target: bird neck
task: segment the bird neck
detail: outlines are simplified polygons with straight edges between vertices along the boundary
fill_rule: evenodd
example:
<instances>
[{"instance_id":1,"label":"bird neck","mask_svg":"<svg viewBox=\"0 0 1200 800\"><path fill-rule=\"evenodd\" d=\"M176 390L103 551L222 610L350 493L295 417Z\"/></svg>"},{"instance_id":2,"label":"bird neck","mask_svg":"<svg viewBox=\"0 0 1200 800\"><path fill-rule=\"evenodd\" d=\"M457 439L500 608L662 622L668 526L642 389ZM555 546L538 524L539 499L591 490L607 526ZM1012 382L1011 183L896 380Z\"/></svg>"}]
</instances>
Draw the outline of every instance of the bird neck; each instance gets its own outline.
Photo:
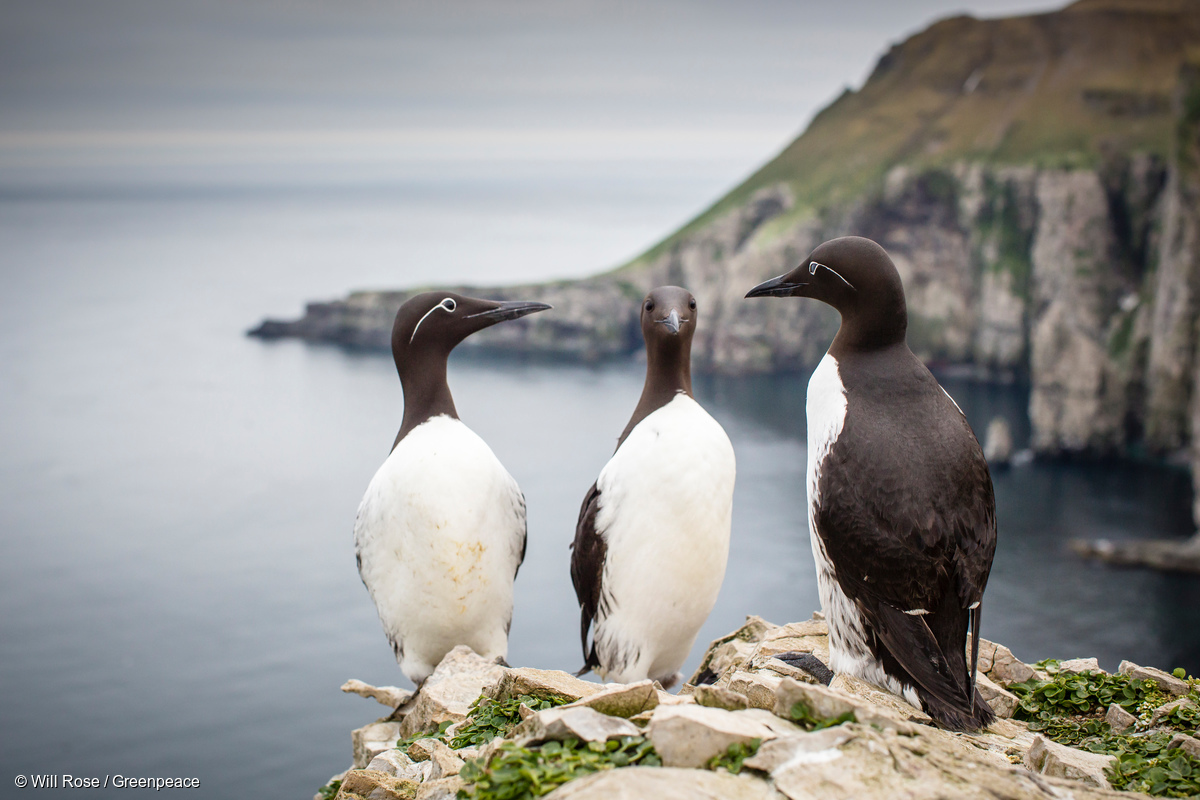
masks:
<instances>
[{"instance_id":1,"label":"bird neck","mask_svg":"<svg viewBox=\"0 0 1200 800\"><path fill-rule=\"evenodd\" d=\"M905 305L902 300L885 308L855 309L840 309L841 324L829 351L834 354L880 350L906 343L907 317Z\"/></svg>"},{"instance_id":2,"label":"bird neck","mask_svg":"<svg viewBox=\"0 0 1200 800\"><path fill-rule=\"evenodd\" d=\"M393 449L414 428L433 417L443 415L458 419L457 413L447 380L447 368L448 354L425 352L402 364L397 360L397 366L403 390L404 408L402 425L393 445Z\"/></svg>"},{"instance_id":3,"label":"bird neck","mask_svg":"<svg viewBox=\"0 0 1200 800\"><path fill-rule=\"evenodd\" d=\"M618 449L631 431L647 416L672 401L677 395L682 394L693 397L690 369L690 341L676 343L672 346L658 347L651 346L647 348L647 372L642 394L633 415L618 441Z\"/></svg>"}]
</instances>

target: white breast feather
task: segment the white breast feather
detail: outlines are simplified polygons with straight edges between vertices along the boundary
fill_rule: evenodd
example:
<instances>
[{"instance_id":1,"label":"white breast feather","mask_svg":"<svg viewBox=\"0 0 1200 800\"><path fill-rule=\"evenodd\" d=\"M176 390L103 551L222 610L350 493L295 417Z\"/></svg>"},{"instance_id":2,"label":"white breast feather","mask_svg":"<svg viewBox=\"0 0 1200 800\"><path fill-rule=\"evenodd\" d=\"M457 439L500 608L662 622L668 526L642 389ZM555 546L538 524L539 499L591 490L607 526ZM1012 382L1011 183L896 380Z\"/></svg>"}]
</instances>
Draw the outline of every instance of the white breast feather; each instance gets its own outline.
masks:
<instances>
[{"instance_id":1,"label":"white breast feather","mask_svg":"<svg viewBox=\"0 0 1200 800\"><path fill-rule=\"evenodd\" d=\"M486 659L507 655L507 628L511 619L514 574L518 565L525 526L524 503L518 487L483 440L458 420L439 415L416 427L400 442L374 476L359 507L355 528L355 547L361 559L361 573L389 639L400 645L400 667L411 680L422 681L452 647L465 643Z\"/></svg>"},{"instance_id":2,"label":"white breast feather","mask_svg":"<svg viewBox=\"0 0 1200 800\"><path fill-rule=\"evenodd\" d=\"M809 380L807 395L808 454L807 477L809 504L810 538L817 570L819 593L830 631L830 666L833 671L847 673L903 696L918 709L921 703L912 688L903 686L884 672L882 665L872 655L866 643L866 634L857 610L837 584L833 567L817 532L816 510L819 503L820 468L844 427L847 404L844 386L840 378L837 360L832 355L826 354Z\"/></svg>"},{"instance_id":3,"label":"white breast feather","mask_svg":"<svg viewBox=\"0 0 1200 800\"><path fill-rule=\"evenodd\" d=\"M635 427L599 475L600 507L596 522L607 546L602 588L611 601L607 616L597 617L594 630L598 649L637 655L624 664L609 664L601 675L608 681L627 682L648 678L669 679L684 664L698 631L713 608L723 580L728 554L736 465L732 446L722 427L691 398L681 393L669 403L646 417Z\"/></svg>"}]
</instances>

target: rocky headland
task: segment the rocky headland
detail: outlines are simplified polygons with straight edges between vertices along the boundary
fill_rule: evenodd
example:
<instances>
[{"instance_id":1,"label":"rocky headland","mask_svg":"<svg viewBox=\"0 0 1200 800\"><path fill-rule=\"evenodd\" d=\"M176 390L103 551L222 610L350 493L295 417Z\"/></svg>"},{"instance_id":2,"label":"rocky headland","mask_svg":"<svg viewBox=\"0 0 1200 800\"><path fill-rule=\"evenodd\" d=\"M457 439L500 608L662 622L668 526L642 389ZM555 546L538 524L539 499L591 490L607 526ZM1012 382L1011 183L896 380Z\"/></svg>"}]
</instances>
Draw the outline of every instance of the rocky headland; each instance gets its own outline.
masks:
<instances>
[{"instance_id":1,"label":"rocky headland","mask_svg":"<svg viewBox=\"0 0 1200 800\"><path fill-rule=\"evenodd\" d=\"M809 800L844 798L975 798L1100 800L1145 795L1185 797L1200 793L1200 681L1124 662L1115 676L1101 671L1095 659L1024 664L1003 646L984 641L980 654L978 688L1000 719L979 734L944 731L901 699L841 674L827 684L795 665L803 653L828 662L827 628L820 618L779 626L751 616L742 628L711 643L697 672L676 696L649 682L601 685L562 672L500 666L461 647L449 653L416 697L402 690L349 681L342 690L368 696L397 711L353 732L353 766L322 788L319 798L394 800L569 798L641 799L683 798Z\"/></svg>"},{"instance_id":2,"label":"rocky headland","mask_svg":"<svg viewBox=\"0 0 1200 800\"><path fill-rule=\"evenodd\" d=\"M550 302L556 311L497 327L464 343L467 348L588 361L629 355L641 348L636 304L649 288L668 283L688 286L705 311L693 348L695 369L734 374L805 370L816 364L837 328L836 315L819 303L744 302L744 291L765 278L788 271L820 241L850 233L874 238L890 252L905 282L910 317L909 344L928 363L965 368L982 379L1028 382L1034 451L1043 456L1105 457L1147 454L1188 464L1200 481L1200 456L1192 433L1200 428L1200 354L1197 344L1200 303L1200 4L1186 0L1081 0L1055 13L1001 19L947 18L888 50L860 91L848 91L817 115L806 131L769 163L691 222L625 266L585 280L514 287L455 287L467 293ZM287 336L359 347L386 348L395 311L411 291L357 292L344 299L312 303L298 321L265 321L251 333L267 338Z\"/></svg>"}]
</instances>

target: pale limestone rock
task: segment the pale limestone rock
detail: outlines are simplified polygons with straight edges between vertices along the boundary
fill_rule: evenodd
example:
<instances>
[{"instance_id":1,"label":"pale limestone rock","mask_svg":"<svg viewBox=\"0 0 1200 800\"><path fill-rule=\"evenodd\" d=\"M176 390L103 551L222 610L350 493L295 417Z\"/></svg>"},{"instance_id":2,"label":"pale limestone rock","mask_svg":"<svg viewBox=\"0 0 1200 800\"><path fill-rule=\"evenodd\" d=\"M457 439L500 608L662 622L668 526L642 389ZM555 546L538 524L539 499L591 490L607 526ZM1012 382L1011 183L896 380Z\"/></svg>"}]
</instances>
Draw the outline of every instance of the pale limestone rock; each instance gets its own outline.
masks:
<instances>
[{"instance_id":1,"label":"pale limestone rock","mask_svg":"<svg viewBox=\"0 0 1200 800\"><path fill-rule=\"evenodd\" d=\"M777 789L791 800L841 800L845 798L927 800L959 799L966 800L1050 800L1054 798L1080 800L1116 799L1126 795L1032 774L1009 763L1002 755L978 748L978 735L953 734L924 726L913 726L906 732L851 723L812 733L779 738L763 744L757 755L745 762L747 767L768 772Z\"/></svg>"},{"instance_id":2,"label":"pale limestone rock","mask_svg":"<svg viewBox=\"0 0 1200 800\"><path fill-rule=\"evenodd\" d=\"M417 763L406 754L396 749L391 749L383 752L374 757L366 767L367 770L376 771L418 783L424 781L429 775L429 765Z\"/></svg>"},{"instance_id":3,"label":"pale limestone rock","mask_svg":"<svg viewBox=\"0 0 1200 800\"><path fill-rule=\"evenodd\" d=\"M1118 670L1119 674L1125 675L1132 679L1139 680L1150 680L1156 683L1161 690L1167 693L1179 697L1187 694L1190 688L1187 682L1161 670L1151 667L1143 667L1128 661L1122 661Z\"/></svg>"},{"instance_id":4,"label":"pale limestone rock","mask_svg":"<svg viewBox=\"0 0 1200 800\"><path fill-rule=\"evenodd\" d=\"M463 759L446 745L440 742L435 742L429 757L430 768L427 780L434 781L457 775L461 770L465 763Z\"/></svg>"},{"instance_id":5,"label":"pale limestone rock","mask_svg":"<svg viewBox=\"0 0 1200 800\"><path fill-rule=\"evenodd\" d=\"M1157 725L1167 716L1176 710L1183 707L1192 705L1191 700L1187 697L1181 697L1173 701L1165 704L1154 710L1148 727L1153 727Z\"/></svg>"},{"instance_id":6,"label":"pale limestone rock","mask_svg":"<svg viewBox=\"0 0 1200 800\"><path fill-rule=\"evenodd\" d=\"M1108 708L1105 717L1105 721L1111 728L1114 732L1119 733L1124 732L1137 723L1137 717L1127 711L1119 705L1113 703Z\"/></svg>"},{"instance_id":7,"label":"pale limestone rock","mask_svg":"<svg viewBox=\"0 0 1200 800\"><path fill-rule=\"evenodd\" d=\"M1192 736L1182 733L1178 733L1172 737L1168 745L1168 749L1180 748L1193 758L1200 759L1200 740Z\"/></svg>"},{"instance_id":8,"label":"pale limestone rock","mask_svg":"<svg viewBox=\"0 0 1200 800\"><path fill-rule=\"evenodd\" d=\"M1106 768L1115 760L1114 756L1092 753L1061 745L1037 734L1025 758L1026 767L1035 773L1079 781L1087 785L1108 789L1110 785L1104 773Z\"/></svg>"},{"instance_id":9,"label":"pale limestone rock","mask_svg":"<svg viewBox=\"0 0 1200 800\"><path fill-rule=\"evenodd\" d=\"M412 692L393 686L385 686L375 687L356 679L350 679L341 686L341 692L356 694L363 697L375 700L381 704L390 708L395 709L412 697Z\"/></svg>"},{"instance_id":10,"label":"pale limestone rock","mask_svg":"<svg viewBox=\"0 0 1200 800\"><path fill-rule=\"evenodd\" d=\"M1100 667L1099 663L1097 658L1079 658L1062 661L1060 661L1059 666L1060 672L1075 674L1080 674L1086 672L1104 672Z\"/></svg>"},{"instance_id":11,"label":"pale limestone rock","mask_svg":"<svg viewBox=\"0 0 1200 800\"><path fill-rule=\"evenodd\" d=\"M415 762L424 762L430 759L437 744L446 745L431 737L419 739L410 744L406 751L408 756Z\"/></svg>"},{"instance_id":12,"label":"pale limestone rock","mask_svg":"<svg viewBox=\"0 0 1200 800\"><path fill-rule=\"evenodd\" d=\"M711 642L696 672L687 682L692 685L696 685L707 670L716 675L722 675L734 665L744 663L754 651L754 645L758 642L769 632L779 628L756 615L749 615L743 625L737 630Z\"/></svg>"},{"instance_id":13,"label":"pale limestone rock","mask_svg":"<svg viewBox=\"0 0 1200 800\"><path fill-rule=\"evenodd\" d=\"M394 749L398 739L402 737L401 732L401 723L384 721L373 723L352 731L353 763L355 769L364 769L374 757L385 751Z\"/></svg>"},{"instance_id":14,"label":"pale limestone rock","mask_svg":"<svg viewBox=\"0 0 1200 800\"><path fill-rule=\"evenodd\" d=\"M563 707L583 706L592 708L603 714L627 718L655 708L660 701L653 681L646 680L628 684L606 684L601 691L591 694Z\"/></svg>"},{"instance_id":15,"label":"pale limestone rock","mask_svg":"<svg viewBox=\"0 0 1200 800\"><path fill-rule=\"evenodd\" d=\"M460 645L450 651L422 686L411 709L401 724L400 739L422 732L434 731L444 721L458 722L466 718L471 704L476 700L486 687L499 682L506 672L505 668L476 654L468 646Z\"/></svg>"},{"instance_id":16,"label":"pale limestone rock","mask_svg":"<svg viewBox=\"0 0 1200 800\"><path fill-rule=\"evenodd\" d=\"M993 682L985 674L976 674L976 690L988 704L998 717L1005 719L1011 718L1019 702L1018 698L1006 689Z\"/></svg>"},{"instance_id":17,"label":"pale limestone rock","mask_svg":"<svg viewBox=\"0 0 1200 800\"><path fill-rule=\"evenodd\" d=\"M729 690L745 697L750 707L771 710L775 707L776 691L782 679L776 675L735 671L722 679Z\"/></svg>"},{"instance_id":18,"label":"pale limestone rock","mask_svg":"<svg viewBox=\"0 0 1200 800\"><path fill-rule=\"evenodd\" d=\"M991 668L986 671L989 677L996 683L1006 687L1014 683L1020 683L1035 677L1035 672L1033 668L1017 659L1008 648L1001 645L994 645L991 655Z\"/></svg>"},{"instance_id":19,"label":"pale limestone rock","mask_svg":"<svg viewBox=\"0 0 1200 800\"><path fill-rule=\"evenodd\" d=\"M773 790L767 782L747 774L731 775L724 771L713 771L664 767L628 767L599 772L571 781L545 796L545 800L782 800L782 796Z\"/></svg>"},{"instance_id":20,"label":"pale limestone rock","mask_svg":"<svg viewBox=\"0 0 1200 800\"><path fill-rule=\"evenodd\" d=\"M524 695L528 695L543 699L557 698L572 701L598 693L604 689L602 685L580 679L562 671L527 668L504 669L502 676L488 692L488 696L499 702Z\"/></svg>"},{"instance_id":21,"label":"pale limestone rock","mask_svg":"<svg viewBox=\"0 0 1200 800\"><path fill-rule=\"evenodd\" d=\"M994 655L998 645L983 638L979 639L979 647L977 659L977 671L980 673L989 673L992 668ZM968 639L966 652L968 663L969 664L971 656L970 649L970 643Z\"/></svg>"},{"instance_id":22,"label":"pale limestone rock","mask_svg":"<svg viewBox=\"0 0 1200 800\"><path fill-rule=\"evenodd\" d=\"M865 722L876 721L881 718L886 718L899 721L908 721L929 722L930 718L919 709L911 705L905 699L848 674L837 674L828 688L843 692L853 698L858 705L864 709L859 715L859 720Z\"/></svg>"},{"instance_id":23,"label":"pale limestone rock","mask_svg":"<svg viewBox=\"0 0 1200 800\"><path fill-rule=\"evenodd\" d=\"M547 741L561 741L572 737L584 742L605 741L622 737L640 735L641 731L627 720L613 716L608 716L588 707L559 707L538 711L529 719L523 722L513 731L511 738L523 746L527 746Z\"/></svg>"},{"instance_id":24,"label":"pale limestone rock","mask_svg":"<svg viewBox=\"0 0 1200 800\"><path fill-rule=\"evenodd\" d=\"M646 733L666 766L701 768L713 757L722 754L732 745L738 743L747 744L756 738L762 741L777 737L789 724L759 709L729 711L692 705L687 706L659 707L654 713Z\"/></svg>"},{"instance_id":25,"label":"pale limestone rock","mask_svg":"<svg viewBox=\"0 0 1200 800\"><path fill-rule=\"evenodd\" d=\"M417 789L414 800L456 800L459 791L465 787L465 783L457 775L435 780L430 780L421 784Z\"/></svg>"},{"instance_id":26,"label":"pale limestone rock","mask_svg":"<svg viewBox=\"0 0 1200 800\"><path fill-rule=\"evenodd\" d=\"M725 688L711 685L702 685L695 688L692 695L698 705L729 710L737 710L749 708L749 701L745 696Z\"/></svg>"},{"instance_id":27,"label":"pale limestone rock","mask_svg":"<svg viewBox=\"0 0 1200 800\"><path fill-rule=\"evenodd\" d=\"M416 795L418 783L375 770L357 769L347 772L337 795L338 800L412 800Z\"/></svg>"}]
</instances>

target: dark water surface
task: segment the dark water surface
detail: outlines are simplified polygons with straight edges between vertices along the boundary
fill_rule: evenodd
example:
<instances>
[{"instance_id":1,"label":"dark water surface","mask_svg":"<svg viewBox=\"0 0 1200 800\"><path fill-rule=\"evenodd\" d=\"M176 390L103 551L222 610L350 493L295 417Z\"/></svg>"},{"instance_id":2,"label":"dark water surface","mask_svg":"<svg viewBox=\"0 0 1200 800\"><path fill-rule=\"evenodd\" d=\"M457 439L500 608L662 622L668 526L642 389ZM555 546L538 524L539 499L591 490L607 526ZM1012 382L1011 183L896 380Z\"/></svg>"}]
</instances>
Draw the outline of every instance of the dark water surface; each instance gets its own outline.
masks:
<instances>
[{"instance_id":1,"label":"dark water surface","mask_svg":"<svg viewBox=\"0 0 1200 800\"><path fill-rule=\"evenodd\" d=\"M357 501L393 440L403 405L390 358L286 342L267 344L241 336L264 313L293 313L300 301L363 285L548 276L572 239L640 225L637 210L589 222L586 209L560 210L536 200L513 206L509 241L490 238L499 272L480 272L461 241L450 268L407 241L423 227L411 220L397 233L389 200L307 201L52 198L0 201L0 260L5 286L0 308L0 762L3 787L20 774L200 778L198 797L306 797L350 761L349 731L381 713L375 704L337 691L346 678L404 685L354 567L350 533ZM1035 464L996 474L1001 540L984 611L984 633L1025 658L1096 656L1110 669L1121 659L1200 672L1200 580L1141 571L1115 571L1077 561L1064 550L1071 536L1164 537L1190 533L1188 475L1157 466ZM529 553L517 584L511 663L574 670L580 659L568 550L580 499L608 457L639 393L642 375L636 363L590 368L454 360L450 378L461 417L485 438L522 486L529 506ZM727 581L688 667L706 643L754 612L778 623L807 617L818 603L805 519L804 376L697 380L698 397L726 427L739 457L733 538ZM978 430L996 413L1010 418L1020 441L1028 437L1021 390L945 381ZM556 213L562 238L522 243L531 219ZM442 218L425 226L441 237L455 226Z\"/></svg>"}]
</instances>

